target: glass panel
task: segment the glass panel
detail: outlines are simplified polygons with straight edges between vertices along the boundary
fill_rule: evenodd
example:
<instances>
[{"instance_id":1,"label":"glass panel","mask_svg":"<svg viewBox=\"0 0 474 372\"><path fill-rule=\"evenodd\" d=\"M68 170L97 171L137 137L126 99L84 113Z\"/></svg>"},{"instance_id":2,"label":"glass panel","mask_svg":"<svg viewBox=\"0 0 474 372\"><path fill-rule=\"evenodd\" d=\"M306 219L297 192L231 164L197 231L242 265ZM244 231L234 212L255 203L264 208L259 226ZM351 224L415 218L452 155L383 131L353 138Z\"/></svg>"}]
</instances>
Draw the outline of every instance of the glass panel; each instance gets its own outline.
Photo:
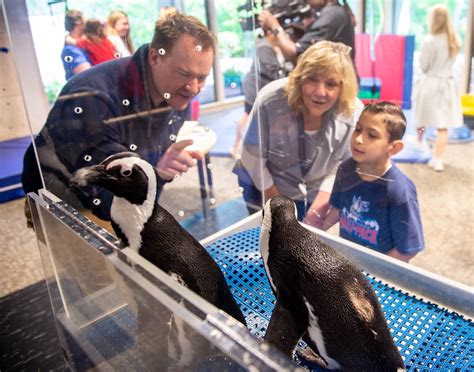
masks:
<instances>
[{"instance_id":1,"label":"glass panel","mask_svg":"<svg viewBox=\"0 0 474 372\"><path fill-rule=\"evenodd\" d=\"M240 371L252 369L293 368L289 361L271 347L261 347L244 327L198 297L129 249L119 250L114 238L105 231L90 223L70 207L62 203L47 203L33 194L30 199L49 291L62 346L68 361L74 370L83 370L91 368L122 370L153 370L157 367L176 370L225 370Z\"/></svg>"},{"instance_id":2,"label":"glass panel","mask_svg":"<svg viewBox=\"0 0 474 372\"><path fill-rule=\"evenodd\" d=\"M192 15L200 19L205 25L209 27L208 18L206 14L206 5L204 0L192 0L188 1L185 1L182 3L183 7L183 12L187 14ZM197 97L198 101L202 104L208 103L216 101L216 96L214 76L214 69L212 69L210 74L206 81L206 83L200 94Z\"/></svg>"},{"instance_id":3,"label":"glass panel","mask_svg":"<svg viewBox=\"0 0 474 372\"><path fill-rule=\"evenodd\" d=\"M287 81L273 81L260 92L244 133L240 179L246 201L258 211L270 195L284 194L297 203L299 219L361 245L472 286L471 263L463 259L472 255L466 247L471 245L472 235L460 233L468 226L463 213L469 213L473 202L471 164L463 154L472 151L472 132L462 121L459 92L463 64L462 47L467 28L468 1L445 1L454 30L459 30L461 48L451 60L444 47L446 64L427 74L421 72L420 51L421 40L429 33L426 21L428 9L437 2L383 1L368 1L365 16L366 34L355 34L355 64L360 80L357 85L349 74L343 48L328 47L324 52L319 43L308 48L313 54L302 55ZM363 156L366 152L358 147L357 140L369 146L370 134L366 127L364 140L358 138L358 132L364 130L359 123L364 104L389 101L395 117L405 122L401 131L390 138L388 134L391 128L381 124L386 145L395 147L375 159L383 165L377 172ZM417 112L421 84L426 78L432 82L439 78L440 82L425 90L426 105ZM329 15L328 8L335 12L336 5L321 9L314 25ZM345 114L341 105L350 95L350 108ZM466 182L467 189L452 180L453 174ZM451 205L453 187L459 197ZM354 12L361 2L350 2ZM442 232L448 225L456 234ZM426 53L430 58L435 52L428 47ZM373 112L362 117L380 118ZM392 183L401 187L398 191L392 190ZM410 189L410 198L401 190ZM303 38L315 30L308 28ZM455 253L454 245L463 254ZM301 39L294 46L303 45ZM329 62L337 55L337 62ZM420 117L424 113L424 123Z\"/></svg>"},{"instance_id":4,"label":"glass panel","mask_svg":"<svg viewBox=\"0 0 474 372\"><path fill-rule=\"evenodd\" d=\"M154 77L150 75L152 68L147 52L154 33L153 25L161 12L153 0L132 2L123 6L116 2L68 2L68 9L81 9L82 13L70 11L64 19L64 4L56 3L48 6L32 1L28 2L31 26L38 52L43 80L54 103L46 124L35 140L36 151L41 165L40 174L36 174L35 153L32 148L27 151L24 182L26 192L38 190L43 183L48 190L109 229L111 194L97 185L79 186L69 183L77 169L98 164L110 155L125 151L137 153L156 168L161 168L157 193L163 206L195 236L200 239L236 222L249 214L241 200L241 192L232 171L233 162L229 156L214 159L209 149L223 141L228 156L232 145L223 135L234 136L229 130L218 133L220 116L200 116L200 103L215 100L211 40L209 34L186 50L187 56L169 56L171 49L154 47L156 59L168 62L157 67ZM134 56L126 59L123 54L114 53L112 60L87 69L65 83L63 66L75 66L74 37L76 30L94 26L92 16L102 20L106 20L112 9L121 9L128 17L121 15L122 20L128 20L130 37L135 50ZM199 17L204 25L208 23L204 2L186 2L183 6L187 13ZM176 143L193 136L200 155L188 146L185 151ZM80 41L89 59L84 64L94 64L89 55L94 56L94 49ZM239 41L238 51L249 50L253 40ZM48 44L48 56L42 53L44 40L55 40ZM109 36L119 32L105 27L104 32ZM62 36L65 32L65 22L71 31L66 38ZM227 179L233 179L232 188L227 185ZM234 119L228 119L234 132ZM65 41L68 45L60 58ZM165 162L172 167L166 170ZM62 89L56 100L57 90ZM223 9L218 9L221 18Z\"/></svg>"},{"instance_id":5,"label":"glass panel","mask_svg":"<svg viewBox=\"0 0 474 372\"><path fill-rule=\"evenodd\" d=\"M213 112L191 102L186 90L166 91L184 76L196 70L181 67L181 63L198 61L207 67L209 88L193 102L208 102L216 87L205 48L188 48L182 53L199 53L191 58L176 58L175 49L159 48L150 60L144 48L132 58L133 63L120 67L125 59L109 62L110 71L101 64L72 78L58 97L45 127L35 141L45 187L87 216L108 220L112 196L102 188L103 184L83 186L79 177L73 188L70 182L75 170L100 163L109 155L122 151L135 151L156 168L169 154L168 149L181 154L182 148L173 144L188 135L205 148L202 160L188 170L172 168L180 177L161 176L172 182L156 184L160 194L159 202L196 238L201 239L259 210L270 196L282 193L296 201L300 220L341 237L327 240L355 262L360 263L350 252L382 252L443 276L418 275L403 277L411 266L383 259L383 268L395 268L393 276L422 282L426 279L432 288L444 281L448 282L443 298L456 291L448 278L472 285L472 235L468 228L473 202L472 153L472 133L464 127L455 128L457 112L443 120L440 130L417 131L417 127L435 125L421 122L416 113L420 83L427 77L421 71L421 41L428 33L425 20L427 11L434 1L366 1L366 34L355 34L355 60L350 60L350 50L340 45L310 46L317 38L310 37L317 27L310 28L329 14L326 9L314 9L310 13L314 18L294 46L297 52L285 51L287 59L296 64L288 79L272 78L250 106L237 102L238 111ZM116 261L86 250L77 257L78 262L93 260L99 271L108 273L114 278L82 277L75 266L76 253L63 258L63 252L42 243L43 258L59 264L45 264L53 300L64 313L62 324L72 319L85 327L98 316L88 299L105 296L105 308L101 302L97 309L109 313L120 306L121 300L109 301L108 288L115 285L134 289L140 299L122 300L132 309L134 302L143 302L147 320L156 294L144 283L135 288L137 282L127 270L133 270L167 294L154 278L153 269L136 268L139 258L123 253ZM236 16L253 19L254 4L242 1L215 3L220 46L219 65L227 81L226 98L241 93L237 82L253 64L255 93L264 85L258 77L263 71L254 43L255 31L243 28ZM152 173L134 158L130 158L105 177L125 179L146 175L123 190L114 189L116 195L136 206L155 195L155 189L142 186L152 184ZM58 47L51 55L59 55L64 41L63 30L56 32L63 11L62 4L34 13L39 3L30 1L31 23L39 52L48 36L39 36L49 28ZM144 28L143 40L138 37L140 23L154 24L160 10L150 1L127 8L135 46L150 41L153 28ZM388 129L375 111L360 115L364 105L384 100L396 104L390 117L402 118L407 124L394 140L388 136ZM451 19L464 43L468 0L446 2ZM218 150L208 151L208 144L235 133L237 119L243 146L233 151L234 159L229 156L230 145L226 143L225 157ZM444 82L451 87L459 81L463 59L461 51L447 70ZM183 9L210 24L204 1L181 1ZM90 15L105 17L110 11L109 2L97 8L90 2L74 3ZM428 112L435 112L447 100L433 100L437 93L445 94L448 90L438 86L428 90ZM169 69L137 86L135 78L163 64ZM284 30L268 26L284 50L283 40L294 33L289 27ZM39 240L58 246L68 244L62 235L44 234ZM118 208L117 218L123 218L121 228L130 227L124 219L135 216L133 209ZM165 101L187 101L183 106L160 104L152 99L157 91ZM458 109L458 99L453 93L444 113ZM168 319L172 310L162 300L157 308ZM27 171L33 190L42 186L37 176ZM346 35L350 40L353 29L348 9L342 9L350 29ZM265 10L277 14L275 6L285 2L275 1L264 5ZM198 336L203 334L192 316L188 325ZM45 83L54 85L56 75L45 78L47 66L41 69ZM377 149L373 159L371 147L357 149L361 140ZM31 149L25 170L36 162ZM305 40L309 46L307 52L297 61ZM136 215L149 217L151 211L141 208ZM210 310L193 313L200 321ZM75 238L73 245L82 246L84 238ZM179 301L184 297L173 292L172 301ZM358 83L352 71L353 62L360 79ZM352 7L360 7L361 1L348 1ZM129 235L128 245L141 240ZM40 217L48 224L60 228L46 217ZM284 19L277 17L282 27L289 26ZM70 316L67 307L64 302L73 304ZM444 164L437 161L444 151ZM91 72L103 70L100 78ZM140 231L147 221L140 219ZM182 311L176 318L187 319ZM126 289L119 294L127 299ZM79 332L70 326L68 333ZM63 69L54 66L54 74ZM47 17L43 24L37 17ZM395 111L403 108L404 116ZM131 309L136 318L139 310Z\"/></svg>"},{"instance_id":6,"label":"glass panel","mask_svg":"<svg viewBox=\"0 0 474 372\"><path fill-rule=\"evenodd\" d=\"M218 29L219 31L217 35L219 41L221 69L224 77L224 83L225 97L227 98L239 96L243 94L242 85L242 81L245 74L249 71L252 61L252 54L251 52L254 42L252 37L254 33L254 24L250 23L245 28L237 15L241 12L240 9L246 3L250 8L254 1L232 0L216 3Z\"/></svg>"},{"instance_id":7,"label":"glass panel","mask_svg":"<svg viewBox=\"0 0 474 372\"><path fill-rule=\"evenodd\" d=\"M61 1L45 2L40 2L33 0L26 0L28 8L29 17L40 69L45 88L50 104L54 102L60 90L66 81L63 65L67 65L64 60L67 56L61 56L65 41L65 36L68 32L65 28L65 21L64 16L67 9L83 11L85 18L93 18L100 19L105 25L112 10L122 10L128 17L129 24L128 33L131 43L128 49L132 52L144 43L150 42L150 35L153 35L154 21L159 17L159 10L157 6L153 6L155 2L148 0L134 0L125 3L113 0L86 1L70 0L66 2ZM115 20L119 17L115 15L111 19ZM119 23L116 28L122 27Z\"/></svg>"}]
</instances>

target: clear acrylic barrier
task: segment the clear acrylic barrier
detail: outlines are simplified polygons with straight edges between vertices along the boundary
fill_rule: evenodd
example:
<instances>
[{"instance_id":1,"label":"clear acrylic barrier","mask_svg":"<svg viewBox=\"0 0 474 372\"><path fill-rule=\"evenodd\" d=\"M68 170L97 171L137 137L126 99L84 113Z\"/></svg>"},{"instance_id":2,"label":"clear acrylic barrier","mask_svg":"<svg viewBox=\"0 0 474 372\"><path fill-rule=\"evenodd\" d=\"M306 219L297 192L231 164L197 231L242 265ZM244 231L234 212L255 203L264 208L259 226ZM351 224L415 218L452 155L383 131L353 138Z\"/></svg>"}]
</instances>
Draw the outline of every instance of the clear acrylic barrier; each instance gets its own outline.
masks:
<instances>
[{"instance_id":1,"label":"clear acrylic barrier","mask_svg":"<svg viewBox=\"0 0 474 372\"><path fill-rule=\"evenodd\" d=\"M128 248L122 248L113 237L80 215L71 207L61 202L53 202L43 193L43 200L34 194L29 194L49 291L62 346L72 367L78 370L89 368L124 370L253 370L275 370L296 368L289 360L267 345L262 345L239 323L209 304Z\"/></svg>"},{"instance_id":2,"label":"clear acrylic barrier","mask_svg":"<svg viewBox=\"0 0 474 372\"><path fill-rule=\"evenodd\" d=\"M135 361L138 368L155 362L144 345L157 343L155 334L141 333L139 329L149 330L148 324L158 316L183 320L187 325L180 327L181 322L170 323L180 329L186 329L194 340L211 339L207 331L216 329L226 335L215 309L197 299L198 305L188 307L192 293L184 296L185 290L165 276L160 277L156 268L148 267L141 258L126 249L120 249L117 240L91 224L80 213L90 216L90 212L104 218L101 210L111 198L93 187L80 193L70 188L69 181L74 171L81 167L99 163L105 156L117 151L136 151L154 165L158 161L157 153L166 149L162 144L175 142L181 123L188 118L189 111L183 115L167 108L157 108L147 103L142 106L136 95L128 96L124 93L131 85L121 81L117 83L119 94L114 97L120 107L118 115L110 115L109 108L103 109L108 99L93 89L82 89L81 84L69 83L69 88L58 96L51 120L55 123L42 131L35 144L45 188L81 212L62 213L70 207L35 198L37 209L33 208L37 233L53 307L58 320L60 337L69 354L77 358L75 341L88 356L85 360L100 367L127 365L125 361L141 353ZM282 181L280 191L297 200L306 208L315 200L316 184L325 176L317 173L323 168L303 169L314 159L302 149L317 148L323 162L336 156L341 160L347 155L343 150L349 151L348 140L341 145L337 153L319 143L322 128L304 134L304 142L296 138L298 120L288 120L269 104L255 110L255 135L249 138L255 154L261 157L254 168L253 183L262 191L269 185L256 178L265 167L265 155L273 162L273 177ZM160 201L193 235L198 231L206 236L222 229L225 225L219 224L209 216L216 216L219 207L229 201L236 202L223 212L235 218L232 222L242 219L242 215L232 213L239 208L247 212L241 197L244 187L238 185L236 176L232 172L235 160L209 157L204 162L164 187ZM453 213L444 204L458 194L454 186L463 185L468 189L472 184L465 167L454 166L457 157L452 155L452 163L443 174L453 188L437 188L439 176L426 167L399 165L411 177L416 177L425 232L426 248L412 262L421 264L425 257L432 258L423 266L435 270L436 259L429 256L438 247L449 246L454 235L472 235L465 225L471 222L470 216L461 219L458 209L471 203L460 200ZM438 303L472 316L472 288L458 285L441 277L407 269L406 265L374 253L367 253L351 242L320 234L364 268L413 293L424 295ZM403 66L396 62L403 50L401 35L385 35L379 39L374 29L372 35L360 34L359 42L368 42L359 48L358 55L365 70L359 70L360 77L373 77L375 61L388 66L388 62L394 62L397 71L410 71L409 77L393 76L383 81L381 94L394 83L400 82L412 84L411 70L416 80L418 50L414 50L414 66ZM237 53L232 42L223 35L220 52L212 69L214 74L208 81L215 94L219 96L218 82L230 76L224 70L233 71L232 63L224 59ZM244 338L245 350L256 341L233 329L232 336L218 342L218 347L240 363L245 359L236 350L242 350L239 336ZM409 126L406 138L406 149L417 156L427 156L414 161L426 162L432 154L425 139L421 152L417 147L414 116L409 112ZM206 4L206 24L213 26L218 10L219 2L184 1L183 7L192 15L195 7L202 11ZM264 123L260 121L266 111L276 115L281 122L274 132L267 133L276 148L265 148ZM48 10L38 13L29 1L30 20L44 17L42 21L56 28L58 21L47 17ZM115 329L123 336L115 339L129 340L118 349L104 338L110 329ZM462 267L461 271L473 270L468 265L471 258L464 253L457 253L457 248L449 252ZM391 52L374 61L372 53L377 47L376 41L387 49L390 40L394 41L398 49L388 48ZM215 362L204 355L219 355L212 342L200 351L207 362ZM104 136L118 135L117 147L107 148L102 140ZM50 38L42 34L42 40L52 40L59 35L62 47L64 33L56 29ZM368 1L368 19L374 22L375 3ZM437 210L440 214L427 221L422 213L431 209ZM179 362L169 353L162 353L170 367ZM289 126L293 142L278 137ZM240 226L255 227L255 220L250 217ZM460 2L458 13L463 15L468 1ZM147 28L154 22L156 14L148 13ZM95 334L95 328L109 321L108 326ZM399 104L406 104L406 98L389 99ZM20 28L10 25L10 32L21 33ZM289 173L293 176L290 187L285 188ZM164 123L165 127L155 137L157 126ZM21 45L13 45L17 59ZM244 36L253 41L253 29ZM105 17L105 9L101 9L97 16ZM220 232L217 236L223 236L234 228ZM73 362L79 367L83 361L79 358ZM151 36L150 31L142 42L148 42ZM142 68L141 64L131 64L131 68ZM259 209L263 205L261 201L253 204ZM94 121L97 113L101 119L98 123ZM449 276L450 272L441 270L442 275ZM148 140L143 145L139 143L144 137ZM364 87L375 90L375 79L372 86ZM169 288L180 288L179 294ZM417 45L422 40L417 32ZM202 193L209 185L211 192ZM404 62L413 62L411 58L404 58ZM151 341L141 342L141 336ZM299 176L306 171L309 177ZM184 299L185 307L178 304ZM132 27L134 19L130 12ZM395 30L384 30L391 34ZM201 125L208 125L203 119ZM5 4L14 2L5 0ZM218 118L223 121L229 118Z\"/></svg>"},{"instance_id":3,"label":"clear acrylic barrier","mask_svg":"<svg viewBox=\"0 0 474 372\"><path fill-rule=\"evenodd\" d=\"M35 206L35 224L41 244L42 256L48 276L48 285L62 345L75 369L95 367L100 369L175 370L235 370L246 369L273 370L297 368L290 361L265 345L261 344L241 325L201 299L131 250L117 246L112 237L63 203L47 203L31 193L31 201ZM333 246L359 265L372 279L396 341L409 367L434 366L468 366L472 361L471 356L462 354L472 338L472 316L474 312L472 288L451 282L425 271L355 245L315 229L308 227ZM242 306L247 308L246 315L250 332L262 338L273 306L268 293L270 289L264 278L252 274L254 265L261 266L255 229L261 224L261 217L256 214L202 242L219 263ZM59 239L49 239L51 232L75 239L74 255L81 263L94 258L96 267L102 266L102 273L95 272L89 277L100 285L88 285L85 272L66 275L59 268L74 267L66 256L57 254ZM449 341L445 350L434 357L430 354L440 346L445 336ZM241 280L235 280L240 275L232 273L242 265L248 269ZM234 260L245 253L247 258L241 263ZM421 329L419 333L411 331L411 324ZM226 252L230 243L235 252Z\"/></svg>"},{"instance_id":4,"label":"clear acrylic barrier","mask_svg":"<svg viewBox=\"0 0 474 372\"><path fill-rule=\"evenodd\" d=\"M165 101L170 93L160 90L160 99L150 99L155 89L148 62L148 48L153 36L155 23L161 15L159 6L152 1L143 1L141 6L113 1L105 5L89 1L69 3L67 9L81 11L86 19L96 18L106 20L112 10L119 9L127 14L136 57L130 59L114 54L116 69L103 70L101 74L82 79L78 75L70 78L68 65L74 66L76 56L66 47L64 35L72 30L65 30L65 9L62 3L42 4L26 0L21 10L16 10L12 0L5 0L6 8L5 18L12 41L21 40L18 36L29 35L34 43L37 58L33 62L40 67L35 76L43 83L50 105L50 115L31 115L29 119L36 118L42 123L30 126L36 148L28 151L25 166L27 177L23 180L27 192L43 187L82 212L108 222L111 195L98 188L72 189L69 180L77 169L99 163L108 156L121 151L134 151L156 167L168 147L176 142L182 123L188 120L198 120L202 129L221 123L201 117L208 110L204 105L210 103L212 107L229 97L237 97L231 106L237 109L230 121L233 131L243 105L240 80L252 63L254 36L253 28L242 29L238 16L229 20L229 14L224 17L217 4L194 1L183 2L177 9L184 14L195 16L219 37L214 59L201 92L187 106L167 105ZM233 162L230 157L214 159L211 151L202 162L183 173L184 182L173 182L163 185L163 202L165 207L195 235L199 228L193 229L194 225L203 226L201 238L215 232L247 215L236 178L232 173ZM12 45L15 59L25 49L32 51L32 46L17 42ZM160 84L168 77L167 88L179 79L160 73ZM23 77L27 69L16 60L18 75ZM182 61L196 59L194 57L175 61L180 68L189 69ZM227 211L224 219L216 215L218 206ZM241 5L238 0L225 5L231 10ZM29 30L19 28L17 12ZM172 102L179 94L177 90L170 89ZM241 211L234 214L228 212L232 205ZM222 182L232 179L232 188ZM27 97L26 107L34 102ZM35 171L37 161L39 165L39 174ZM86 76L90 71L83 71L81 77ZM204 46L203 53L209 50Z\"/></svg>"}]
</instances>

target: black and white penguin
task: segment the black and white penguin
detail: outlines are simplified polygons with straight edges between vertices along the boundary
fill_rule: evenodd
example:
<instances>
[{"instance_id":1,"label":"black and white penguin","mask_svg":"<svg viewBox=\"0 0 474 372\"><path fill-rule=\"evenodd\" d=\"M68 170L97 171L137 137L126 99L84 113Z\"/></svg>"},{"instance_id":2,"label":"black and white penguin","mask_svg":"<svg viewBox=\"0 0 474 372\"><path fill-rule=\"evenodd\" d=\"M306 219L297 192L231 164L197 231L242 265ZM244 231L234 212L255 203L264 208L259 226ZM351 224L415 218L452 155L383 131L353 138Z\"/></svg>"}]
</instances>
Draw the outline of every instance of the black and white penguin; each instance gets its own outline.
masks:
<instances>
[{"instance_id":1,"label":"black and white penguin","mask_svg":"<svg viewBox=\"0 0 474 372\"><path fill-rule=\"evenodd\" d=\"M208 301L232 316L240 322L246 325L245 319L231 292L219 267L203 246L180 225L173 216L158 204L156 199L157 183L157 174L153 166L141 158L136 153L122 152L109 157L97 165L79 169L75 174L71 182L79 186L96 185L111 191L114 195L111 207L111 215L112 225L117 235L125 244L155 265Z\"/></svg>"},{"instance_id":2,"label":"black and white penguin","mask_svg":"<svg viewBox=\"0 0 474 372\"><path fill-rule=\"evenodd\" d=\"M269 199L264 208L260 239L260 248L266 272L277 300L265 336L265 341L273 344L291 357L294 349L301 337L311 349L303 352L303 357L325 368L360 371L389 371L404 370L404 363L392 338L381 308L373 289L363 273L348 260L334 249L323 242L314 234L297 221L295 203L282 195Z\"/></svg>"}]
</instances>

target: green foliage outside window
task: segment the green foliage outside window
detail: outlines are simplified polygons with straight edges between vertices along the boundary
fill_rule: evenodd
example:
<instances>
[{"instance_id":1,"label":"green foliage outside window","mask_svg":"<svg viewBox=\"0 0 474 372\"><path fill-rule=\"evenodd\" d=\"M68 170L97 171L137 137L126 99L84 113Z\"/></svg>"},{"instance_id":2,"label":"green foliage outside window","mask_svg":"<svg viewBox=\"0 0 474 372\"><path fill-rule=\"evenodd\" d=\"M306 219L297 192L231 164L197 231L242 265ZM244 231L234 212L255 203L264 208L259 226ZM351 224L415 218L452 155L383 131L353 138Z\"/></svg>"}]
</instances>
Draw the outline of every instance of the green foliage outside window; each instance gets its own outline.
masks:
<instances>
[{"instance_id":1,"label":"green foliage outside window","mask_svg":"<svg viewBox=\"0 0 474 372\"><path fill-rule=\"evenodd\" d=\"M230 57L234 58L239 57L244 57L244 47L243 42L244 38L242 29L238 20L237 12L237 8L241 5L245 3L245 0L228 0L226 1L215 1L215 5L217 14L218 30L218 40L221 57ZM204 4L204 0L188 0L183 2L185 13L197 16L201 18L205 19Z\"/></svg>"},{"instance_id":2,"label":"green foliage outside window","mask_svg":"<svg viewBox=\"0 0 474 372\"><path fill-rule=\"evenodd\" d=\"M129 0L125 1L111 0L67 0L68 9L76 9L82 11L87 18L98 18L105 22L110 12L114 10L121 10L128 14L131 30L131 36L136 48L150 41L153 35L154 28L154 24L159 14L159 10L155 1L149 0ZM61 14L65 14L65 3L59 3L48 6L46 0L27 0L29 16L44 16Z\"/></svg>"},{"instance_id":3,"label":"green foliage outside window","mask_svg":"<svg viewBox=\"0 0 474 372\"><path fill-rule=\"evenodd\" d=\"M129 0L125 1L109 0L68 0L68 5L69 9L80 9L89 18L98 18L106 22L109 12L116 10L122 10L128 15L131 32L130 34L136 49L143 44L150 42L154 31L154 25L160 13L155 1L145 0Z\"/></svg>"},{"instance_id":4,"label":"green foliage outside window","mask_svg":"<svg viewBox=\"0 0 474 372\"><path fill-rule=\"evenodd\" d=\"M159 15L159 2L154 0L67 0L68 9L74 9L81 10L87 18L98 18L105 22L110 12L114 10L121 10L128 14L131 30L131 35L135 48L139 48L142 44L150 42L154 31L154 25ZM246 0L215 1L218 25L218 38L220 54L220 58L228 59L248 57L249 42L253 45L253 38L249 38L249 35L244 35L237 16L237 8L244 4ZM26 0L30 17L35 16L49 17L53 14L55 21L51 17L51 22L62 22L56 26L58 30L62 30L63 17L66 3L58 3L48 6L47 0ZM207 24L205 5L205 0L184 0L183 4L185 13L195 16L200 19L203 23ZM224 71L224 79L227 87L234 83L240 87L240 81L243 71L237 71L233 67ZM54 100L65 81L47 81L45 89L51 103Z\"/></svg>"},{"instance_id":5,"label":"green foliage outside window","mask_svg":"<svg viewBox=\"0 0 474 372\"><path fill-rule=\"evenodd\" d=\"M131 29L131 35L135 48L139 48L142 44L150 42L154 31L154 25L160 13L155 1L149 0L129 0L125 1L109 0L67 0L68 9L76 9L82 11L87 18L98 18L105 22L110 12L114 10L123 10L128 16ZM29 16L52 16L63 15L65 12L65 3L58 3L48 6L47 0L27 0L27 5ZM50 81L45 84L45 91L50 105L54 102L65 81ZM62 30L63 24L57 26L57 30ZM63 17L54 17L55 21L59 18L63 22ZM51 22L54 22L52 17Z\"/></svg>"}]
</instances>

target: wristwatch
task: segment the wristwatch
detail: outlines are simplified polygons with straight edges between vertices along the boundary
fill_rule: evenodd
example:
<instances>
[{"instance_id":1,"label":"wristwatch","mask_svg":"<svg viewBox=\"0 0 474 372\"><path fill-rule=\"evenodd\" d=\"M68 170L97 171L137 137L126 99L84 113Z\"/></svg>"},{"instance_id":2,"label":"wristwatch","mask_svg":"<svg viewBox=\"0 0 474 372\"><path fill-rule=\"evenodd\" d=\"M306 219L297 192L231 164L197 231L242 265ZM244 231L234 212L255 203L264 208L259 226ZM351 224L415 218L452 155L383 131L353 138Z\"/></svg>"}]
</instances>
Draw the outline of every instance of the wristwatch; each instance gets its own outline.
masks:
<instances>
[{"instance_id":1,"label":"wristwatch","mask_svg":"<svg viewBox=\"0 0 474 372\"><path fill-rule=\"evenodd\" d=\"M272 33L276 36L280 33L283 32L285 32L283 28L280 25L279 27L272 29Z\"/></svg>"}]
</instances>

